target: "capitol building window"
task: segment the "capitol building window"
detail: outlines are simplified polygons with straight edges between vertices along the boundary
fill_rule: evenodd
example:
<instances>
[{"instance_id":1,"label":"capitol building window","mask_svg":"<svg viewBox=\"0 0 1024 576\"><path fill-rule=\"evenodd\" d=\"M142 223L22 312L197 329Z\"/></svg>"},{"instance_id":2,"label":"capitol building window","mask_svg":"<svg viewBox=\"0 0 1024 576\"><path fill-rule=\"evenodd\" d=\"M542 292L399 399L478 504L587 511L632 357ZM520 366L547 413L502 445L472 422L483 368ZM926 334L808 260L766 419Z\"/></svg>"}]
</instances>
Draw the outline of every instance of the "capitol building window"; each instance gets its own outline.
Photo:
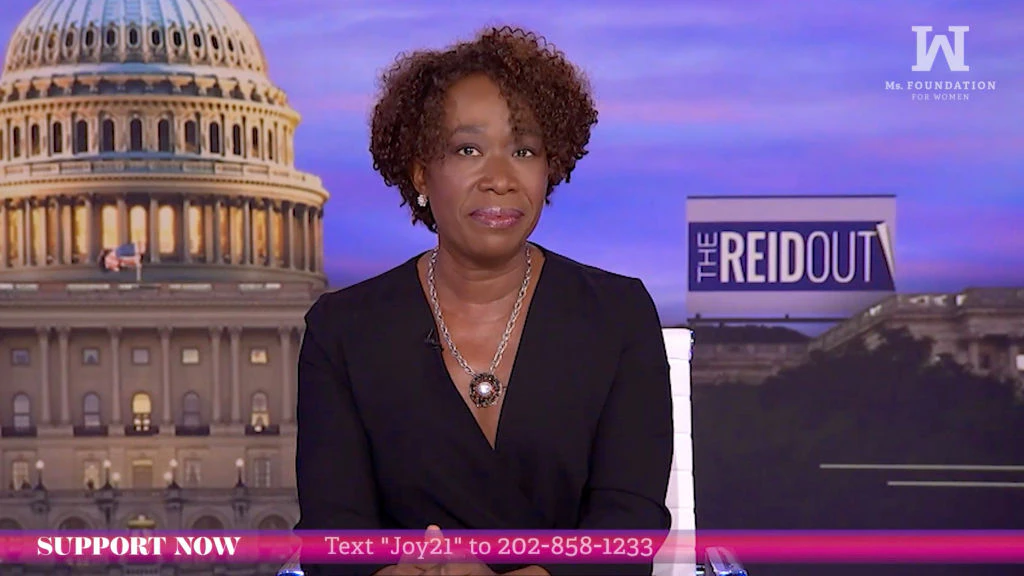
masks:
<instances>
[{"instance_id":1,"label":"capitol building window","mask_svg":"<svg viewBox=\"0 0 1024 576\"><path fill-rule=\"evenodd\" d=\"M102 484L100 478L100 466L99 462L92 460L87 460L83 466L83 482L85 487L90 490L99 488Z\"/></svg>"},{"instance_id":2,"label":"capitol building window","mask_svg":"<svg viewBox=\"0 0 1024 576\"><path fill-rule=\"evenodd\" d=\"M212 154L221 154L221 133L220 124L217 122L211 122L209 129L209 149Z\"/></svg>"},{"instance_id":3,"label":"capitol building window","mask_svg":"<svg viewBox=\"0 0 1024 576\"><path fill-rule=\"evenodd\" d=\"M133 118L130 123L130 150L134 152L141 151L143 150L143 132L142 121L138 118Z\"/></svg>"},{"instance_id":4,"label":"capitol building window","mask_svg":"<svg viewBox=\"0 0 1024 576\"><path fill-rule=\"evenodd\" d=\"M56 122L52 125L51 134L51 152L55 155L63 153L63 126L60 122ZM2 152L0 152L0 156L2 156Z\"/></svg>"},{"instance_id":5,"label":"capitol building window","mask_svg":"<svg viewBox=\"0 0 1024 576\"><path fill-rule=\"evenodd\" d=\"M163 119L158 122L158 152L171 152L170 120Z\"/></svg>"},{"instance_id":6,"label":"capitol building window","mask_svg":"<svg viewBox=\"0 0 1024 576\"><path fill-rule=\"evenodd\" d=\"M29 473L29 466L28 461L18 460L13 462L12 461L10 489L15 490L21 490L31 488Z\"/></svg>"},{"instance_id":7,"label":"capitol building window","mask_svg":"<svg viewBox=\"0 0 1024 576\"><path fill-rule=\"evenodd\" d=\"M146 209L141 206L137 205L132 207L129 212L130 225L129 242L138 243L146 243L148 231L147 228L147 216Z\"/></svg>"},{"instance_id":8,"label":"capitol building window","mask_svg":"<svg viewBox=\"0 0 1024 576\"><path fill-rule=\"evenodd\" d=\"M87 393L83 399L83 423L86 428L92 429L99 428L102 424L100 404L100 399L98 395L94 393Z\"/></svg>"},{"instance_id":9,"label":"capitol building window","mask_svg":"<svg viewBox=\"0 0 1024 576\"><path fill-rule=\"evenodd\" d=\"M101 152L114 152L116 144L116 137L114 124L113 120L107 119L102 122Z\"/></svg>"},{"instance_id":10,"label":"capitol building window","mask_svg":"<svg viewBox=\"0 0 1024 576\"><path fill-rule=\"evenodd\" d=\"M190 206L188 215L189 217L189 236L188 240L189 244L189 251L191 255L197 257L203 254L205 250L205 242L204 244L205 235L203 232L205 223L202 209L197 206Z\"/></svg>"},{"instance_id":11,"label":"capitol building window","mask_svg":"<svg viewBox=\"0 0 1024 576\"><path fill-rule=\"evenodd\" d=\"M29 366L31 363L31 355L27 349L16 348L11 350L11 362L12 366Z\"/></svg>"},{"instance_id":12,"label":"capitol building window","mask_svg":"<svg viewBox=\"0 0 1024 576\"><path fill-rule=\"evenodd\" d=\"M74 207L73 230L73 262L79 262L87 256L88 250L87 246L88 242L87 238L88 220L91 215L84 205L77 205Z\"/></svg>"},{"instance_id":13,"label":"capitol building window","mask_svg":"<svg viewBox=\"0 0 1024 576\"><path fill-rule=\"evenodd\" d=\"M182 425L187 428L195 428L201 426L202 422L200 408L200 399L197 393L190 391L183 397L183 412Z\"/></svg>"},{"instance_id":14,"label":"capitol building window","mask_svg":"<svg viewBox=\"0 0 1024 576\"><path fill-rule=\"evenodd\" d=\"M118 212L116 207L112 205L107 205L102 208L101 214L102 220L102 241L104 246L113 247L120 245L120 240L118 232Z\"/></svg>"},{"instance_id":15,"label":"capitol building window","mask_svg":"<svg viewBox=\"0 0 1024 576\"><path fill-rule=\"evenodd\" d=\"M174 254L176 247L175 236L174 231L176 222L174 207L167 205L161 205L158 209L160 230L159 241L159 251L162 256L168 256Z\"/></svg>"},{"instance_id":16,"label":"capitol building window","mask_svg":"<svg viewBox=\"0 0 1024 576\"><path fill-rule=\"evenodd\" d=\"M88 152L89 142L89 130L88 123L84 120L79 120L75 125L75 143L74 152L77 154Z\"/></svg>"},{"instance_id":17,"label":"capitol building window","mask_svg":"<svg viewBox=\"0 0 1024 576\"><path fill-rule=\"evenodd\" d=\"M132 398L131 404L133 417L132 422L132 431L139 433L147 433L152 431L152 423L151 419L152 411L152 403L149 395L145 393L137 393Z\"/></svg>"},{"instance_id":18,"label":"capitol building window","mask_svg":"<svg viewBox=\"0 0 1024 576\"><path fill-rule=\"evenodd\" d=\"M31 401L27 394L16 394L13 400L13 426L16 431L24 431L32 428L31 409Z\"/></svg>"}]
</instances>

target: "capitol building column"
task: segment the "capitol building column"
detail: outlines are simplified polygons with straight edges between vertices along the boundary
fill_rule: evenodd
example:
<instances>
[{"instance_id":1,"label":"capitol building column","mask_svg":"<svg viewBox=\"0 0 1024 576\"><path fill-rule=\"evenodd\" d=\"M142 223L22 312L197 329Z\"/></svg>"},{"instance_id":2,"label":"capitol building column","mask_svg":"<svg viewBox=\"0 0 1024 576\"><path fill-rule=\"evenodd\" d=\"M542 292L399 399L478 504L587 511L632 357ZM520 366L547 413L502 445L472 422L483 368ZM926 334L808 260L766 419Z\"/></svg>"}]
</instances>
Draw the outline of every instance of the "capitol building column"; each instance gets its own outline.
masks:
<instances>
[{"instance_id":1,"label":"capitol building column","mask_svg":"<svg viewBox=\"0 0 1024 576\"><path fill-rule=\"evenodd\" d=\"M123 195L119 195L116 199L118 238L118 245L123 245L129 241L129 222L126 199Z\"/></svg>"},{"instance_id":2,"label":"capitol building column","mask_svg":"<svg viewBox=\"0 0 1024 576\"><path fill-rule=\"evenodd\" d=\"M231 423L236 424L241 423L240 372L240 345L241 327L237 326L233 326L228 329L230 338L231 370Z\"/></svg>"},{"instance_id":3,"label":"capitol building column","mask_svg":"<svg viewBox=\"0 0 1024 576\"><path fill-rule=\"evenodd\" d=\"M179 217L181 222L181 236L178 240L180 245L181 255L181 261L185 263L191 262L192 258L189 241L191 235L190 230L191 225L189 215L191 203L190 204L190 197L186 196L182 198L181 209Z\"/></svg>"},{"instance_id":4,"label":"capitol building column","mask_svg":"<svg viewBox=\"0 0 1024 576\"><path fill-rule=\"evenodd\" d=\"M6 200L0 200L0 268L8 268L8 254L9 250L8 241L8 209Z\"/></svg>"},{"instance_id":5,"label":"capitol building column","mask_svg":"<svg viewBox=\"0 0 1024 576\"><path fill-rule=\"evenodd\" d=\"M161 390L162 422L164 426L168 426L172 425L172 413L171 409L173 400L171 396L170 345L170 340L172 329L167 326L163 326L158 329L161 345L161 370L162 386Z\"/></svg>"},{"instance_id":6,"label":"capitol building column","mask_svg":"<svg viewBox=\"0 0 1024 576\"><path fill-rule=\"evenodd\" d=\"M39 199L33 209L34 214L43 214L38 223L38 230L34 230L31 247L36 259L35 266L46 266L48 262L48 215L47 210L50 203L49 199Z\"/></svg>"},{"instance_id":7,"label":"capitol building column","mask_svg":"<svg viewBox=\"0 0 1024 576\"><path fill-rule=\"evenodd\" d=\"M293 335L293 328L289 327L280 327L279 333L281 352L281 358L282 372L281 376L282 402L282 413L280 419L283 423L291 423L293 418L295 409L292 404L292 376L296 364L292 359L291 347Z\"/></svg>"},{"instance_id":8,"label":"capitol building column","mask_svg":"<svg viewBox=\"0 0 1024 576\"><path fill-rule=\"evenodd\" d=\"M241 200L242 220L242 260L241 264L246 265L251 265L253 261L252 223L251 214L251 199L245 198Z\"/></svg>"},{"instance_id":9,"label":"capitol building column","mask_svg":"<svg viewBox=\"0 0 1024 576\"><path fill-rule=\"evenodd\" d=\"M202 230L204 239L202 249L204 260L207 264L214 263L214 245L216 228L213 221L213 205L214 199L209 197L203 197L201 206Z\"/></svg>"},{"instance_id":10,"label":"capitol building column","mask_svg":"<svg viewBox=\"0 0 1024 576\"><path fill-rule=\"evenodd\" d=\"M21 213L23 225L21 234L19 240L20 245L21 265L26 266L31 265L30 252L32 228L31 217L32 205L30 200L26 199L21 202Z\"/></svg>"},{"instance_id":11,"label":"capitol building column","mask_svg":"<svg viewBox=\"0 0 1024 576\"><path fill-rule=\"evenodd\" d=\"M86 194L83 199L84 211L85 216L84 229L84 235L86 242L85 250L86 252L85 257L86 263L90 263L94 261L98 255L96 238L97 234L96 215L94 212L94 204L92 194Z\"/></svg>"},{"instance_id":12,"label":"capitol building column","mask_svg":"<svg viewBox=\"0 0 1024 576\"><path fill-rule=\"evenodd\" d=\"M223 248L221 240L220 225L223 209L222 200L216 197L212 201L211 213L212 213L211 231L212 263L223 263Z\"/></svg>"},{"instance_id":13,"label":"capitol building column","mask_svg":"<svg viewBox=\"0 0 1024 576\"><path fill-rule=\"evenodd\" d=\"M40 357L39 385L40 387L41 421L44 425L48 425L52 424L50 393L49 363L49 327L40 327L36 329L38 338Z\"/></svg>"},{"instance_id":14,"label":"capitol building column","mask_svg":"<svg viewBox=\"0 0 1024 576\"><path fill-rule=\"evenodd\" d=\"M211 350L211 363L213 390L212 422L217 423L222 423L222 408L221 363L221 350L220 346L221 342L221 335L223 328L219 326L209 327Z\"/></svg>"},{"instance_id":15,"label":"capitol building column","mask_svg":"<svg viewBox=\"0 0 1024 576\"><path fill-rule=\"evenodd\" d=\"M286 266L291 269L295 269L295 232L294 228L295 210L295 206L293 202L284 202L282 208L282 217L284 221L285 237L284 245Z\"/></svg>"},{"instance_id":16,"label":"capitol building column","mask_svg":"<svg viewBox=\"0 0 1024 576\"><path fill-rule=\"evenodd\" d=\"M111 366L112 408L111 421L114 426L118 426L122 423L121 412L121 394L120 341L121 328L117 327L108 328L110 338L111 358Z\"/></svg>"},{"instance_id":17,"label":"capitol building column","mask_svg":"<svg viewBox=\"0 0 1024 576\"><path fill-rule=\"evenodd\" d=\"M69 387L69 340L70 328L66 326L61 326L57 328L59 351L60 393L60 421L61 425L67 425L71 423L70 410Z\"/></svg>"},{"instance_id":18,"label":"capitol building column","mask_svg":"<svg viewBox=\"0 0 1024 576\"><path fill-rule=\"evenodd\" d=\"M323 227L324 211L322 208L317 211L317 227L316 225L317 235L316 244L319 256L317 262L317 270L322 272L325 270L324 263L324 231Z\"/></svg>"},{"instance_id":19,"label":"capitol building column","mask_svg":"<svg viewBox=\"0 0 1024 576\"><path fill-rule=\"evenodd\" d=\"M146 251L149 257L149 263L160 263L159 237L159 217L158 219L159 206L158 199L152 196L150 198L148 214L148 245Z\"/></svg>"},{"instance_id":20,"label":"capitol building column","mask_svg":"<svg viewBox=\"0 0 1024 576\"><path fill-rule=\"evenodd\" d=\"M274 225L274 215L275 209L273 201L269 200L264 202L265 216L265 221L266 255L265 259L261 264L272 267L276 266L275 249L277 232Z\"/></svg>"},{"instance_id":21,"label":"capitol building column","mask_svg":"<svg viewBox=\"0 0 1024 576\"><path fill-rule=\"evenodd\" d=\"M58 235L57 244L58 256L56 262L59 265L67 265L72 263L73 247L73 238L72 229L73 205L69 198L62 196L56 201L56 220L58 224Z\"/></svg>"},{"instance_id":22,"label":"capitol building column","mask_svg":"<svg viewBox=\"0 0 1024 576\"><path fill-rule=\"evenodd\" d=\"M44 263L47 265L58 266L63 264L61 247L63 242L64 230L61 221L61 199L52 195L45 203L45 216L44 220L47 224L47 229L48 233L44 238ZM50 244L51 237L55 241ZM51 223L53 226L51 230Z\"/></svg>"},{"instance_id":23,"label":"capitol building column","mask_svg":"<svg viewBox=\"0 0 1024 576\"><path fill-rule=\"evenodd\" d=\"M312 270L312 265L310 238L310 225L311 211L308 205L302 208L302 230L303 270Z\"/></svg>"}]
</instances>

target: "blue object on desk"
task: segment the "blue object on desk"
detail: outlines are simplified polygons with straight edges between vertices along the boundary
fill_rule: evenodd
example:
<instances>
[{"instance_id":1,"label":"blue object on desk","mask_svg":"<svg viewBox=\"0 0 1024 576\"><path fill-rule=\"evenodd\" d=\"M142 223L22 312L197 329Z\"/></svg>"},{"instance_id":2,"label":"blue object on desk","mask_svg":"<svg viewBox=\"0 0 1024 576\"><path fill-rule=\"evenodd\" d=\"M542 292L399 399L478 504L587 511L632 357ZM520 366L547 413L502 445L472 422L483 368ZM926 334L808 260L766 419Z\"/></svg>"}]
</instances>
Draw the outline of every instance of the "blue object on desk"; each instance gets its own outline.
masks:
<instances>
[{"instance_id":1,"label":"blue object on desk","mask_svg":"<svg viewBox=\"0 0 1024 576\"><path fill-rule=\"evenodd\" d=\"M713 547L708 549L706 553L707 559L707 563L711 571L707 576L748 576L747 572L728 549L721 547Z\"/></svg>"}]
</instances>

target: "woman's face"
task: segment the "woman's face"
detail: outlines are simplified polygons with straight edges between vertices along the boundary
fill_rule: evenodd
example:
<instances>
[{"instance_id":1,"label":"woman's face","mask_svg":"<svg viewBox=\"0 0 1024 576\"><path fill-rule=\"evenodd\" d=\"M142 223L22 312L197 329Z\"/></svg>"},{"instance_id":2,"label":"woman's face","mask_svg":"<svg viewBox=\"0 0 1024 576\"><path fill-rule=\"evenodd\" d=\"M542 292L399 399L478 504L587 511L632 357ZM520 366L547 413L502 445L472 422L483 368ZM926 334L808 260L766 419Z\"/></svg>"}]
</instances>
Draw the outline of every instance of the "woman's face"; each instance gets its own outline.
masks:
<instances>
[{"instance_id":1,"label":"woman's face","mask_svg":"<svg viewBox=\"0 0 1024 576\"><path fill-rule=\"evenodd\" d=\"M514 133L507 103L496 85L485 74L465 77L450 88L446 98L443 158L414 168L414 181L419 192L427 196L442 245L480 260L493 260L511 256L521 248L538 223L545 200L548 178L548 164L539 130L532 118L526 118L521 133Z\"/></svg>"}]
</instances>

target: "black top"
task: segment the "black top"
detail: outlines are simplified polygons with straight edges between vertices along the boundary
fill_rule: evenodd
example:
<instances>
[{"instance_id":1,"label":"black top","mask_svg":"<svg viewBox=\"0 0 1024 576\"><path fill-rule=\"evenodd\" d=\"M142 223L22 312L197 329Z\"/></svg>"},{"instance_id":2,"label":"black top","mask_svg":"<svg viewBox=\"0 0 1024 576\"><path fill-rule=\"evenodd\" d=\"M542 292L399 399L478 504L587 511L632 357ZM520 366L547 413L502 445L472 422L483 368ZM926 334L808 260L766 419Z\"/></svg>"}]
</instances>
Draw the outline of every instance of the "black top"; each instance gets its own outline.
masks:
<instances>
[{"instance_id":1,"label":"black top","mask_svg":"<svg viewBox=\"0 0 1024 576\"><path fill-rule=\"evenodd\" d=\"M492 449L448 374L436 339L434 318L418 277L417 257L371 280L321 296L305 316L306 329L299 360L297 480L301 517L296 530L424 529L432 523L449 530L498 529L669 530L671 521L665 502L673 448L673 431L669 367L658 314L642 281L591 268L544 249L545 259L525 321ZM650 574L653 565L576 566L544 565L551 574ZM310 575L371 574L382 566L337 565L304 567Z\"/></svg>"}]
</instances>

